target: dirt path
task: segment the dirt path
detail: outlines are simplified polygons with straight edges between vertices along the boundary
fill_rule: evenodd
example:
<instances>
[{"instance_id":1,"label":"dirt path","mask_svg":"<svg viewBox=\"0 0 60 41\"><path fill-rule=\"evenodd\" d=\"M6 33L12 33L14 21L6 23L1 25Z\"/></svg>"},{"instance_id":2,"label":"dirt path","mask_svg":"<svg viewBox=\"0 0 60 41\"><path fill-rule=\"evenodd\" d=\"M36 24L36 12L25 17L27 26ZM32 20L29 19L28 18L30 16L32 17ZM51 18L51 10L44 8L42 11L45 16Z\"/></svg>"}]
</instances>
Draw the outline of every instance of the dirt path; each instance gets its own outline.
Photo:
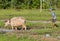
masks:
<instances>
[{"instance_id":1,"label":"dirt path","mask_svg":"<svg viewBox=\"0 0 60 41\"><path fill-rule=\"evenodd\" d=\"M25 20L28 22L35 22L33 23L37 22L46 23L51 23L51 21L41 20L35 21L37 20L31 20L33 21L29 20ZM56 21L56 23L60 23L60 21ZM1 21L6 21L4 20L0 20Z\"/></svg>"},{"instance_id":2,"label":"dirt path","mask_svg":"<svg viewBox=\"0 0 60 41\"><path fill-rule=\"evenodd\" d=\"M27 22L36 22L47 23L51 23L51 21L41 21L43 20L36 21L32 20L34 21L28 21L27 19ZM56 21L56 23L60 23L60 21Z\"/></svg>"}]
</instances>

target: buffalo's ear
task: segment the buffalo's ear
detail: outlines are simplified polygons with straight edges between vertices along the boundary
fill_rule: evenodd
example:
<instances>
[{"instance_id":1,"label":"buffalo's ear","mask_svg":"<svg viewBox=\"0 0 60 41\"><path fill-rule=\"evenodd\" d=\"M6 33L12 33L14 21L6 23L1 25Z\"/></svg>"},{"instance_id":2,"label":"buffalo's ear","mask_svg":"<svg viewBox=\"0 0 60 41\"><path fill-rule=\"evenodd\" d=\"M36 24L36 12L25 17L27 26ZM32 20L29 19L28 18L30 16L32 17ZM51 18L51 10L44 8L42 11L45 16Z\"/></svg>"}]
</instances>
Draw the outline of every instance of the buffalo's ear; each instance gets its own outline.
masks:
<instances>
[{"instance_id":1,"label":"buffalo's ear","mask_svg":"<svg viewBox=\"0 0 60 41\"><path fill-rule=\"evenodd\" d=\"M10 19L5 19L4 23L5 22L6 22Z\"/></svg>"}]
</instances>

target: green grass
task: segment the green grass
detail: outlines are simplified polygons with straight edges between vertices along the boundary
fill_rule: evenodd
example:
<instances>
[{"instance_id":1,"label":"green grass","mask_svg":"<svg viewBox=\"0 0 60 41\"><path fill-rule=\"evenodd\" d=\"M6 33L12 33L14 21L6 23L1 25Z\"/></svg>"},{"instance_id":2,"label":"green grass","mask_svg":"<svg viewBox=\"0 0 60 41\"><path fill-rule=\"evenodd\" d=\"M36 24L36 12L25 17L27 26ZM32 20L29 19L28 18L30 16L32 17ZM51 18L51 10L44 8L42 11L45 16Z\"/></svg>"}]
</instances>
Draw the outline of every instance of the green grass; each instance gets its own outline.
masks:
<instances>
[{"instance_id":1,"label":"green grass","mask_svg":"<svg viewBox=\"0 0 60 41\"><path fill-rule=\"evenodd\" d=\"M32 29L24 31L20 30L19 32L15 32L14 34L9 32L4 34L1 34L0 32L0 41L43 41L45 39L40 39L46 36L44 35L46 34L51 34L52 37L55 37L60 36L60 32L59 34L60 30L60 26L57 28L52 28L48 27L50 26L50 22L49 25L47 22L46 24L44 23L45 24L41 23L37 22L37 23L28 22L26 23L27 27L28 27ZM4 22L2 21L0 21L0 26L3 27L4 26ZM48 26L45 28L45 27L47 24ZM9 30L9 26L7 26L8 28ZM59 25L60 25L60 24L56 23ZM10 26L10 28L11 28L11 27ZM43 27L43 28L42 29L42 27Z\"/></svg>"},{"instance_id":2,"label":"green grass","mask_svg":"<svg viewBox=\"0 0 60 41\"><path fill-rule=\"evenodd\" d=\"M4 21L0 21L0 28L3 27L4 27Z\"/></svg>"},{"instance_id":3,"label":"green grass","mask_svg":"<svg viewBox=\"0 0 60 41\"><path fill-rule=\"evenodd\" d=\"M0 33L0 41L34 41L34 39L32 38L29 39L28 36L23 36L18 38L17 39L16 34L15 35L11 35L9 36L5 34L3 34L1 35Z\"/></svg>"},{"instance_id":4,"label":"green grass","mask_svg":"<svg viewBox=\"0 0 60 41\"><path fill-rule=\"evenodd\" d=\"M8 33L2 34L0 32L0 41L45 41L40 39L42 38L41 35L43 35L43 36L48 33L49 34L50 34L54 37L60 36L60 27L60 23L56 23L59 27L55 28L53 28L51 27L51 23L47 23L37 22L27 22L26 24L27 28L32 28L30 30L22 31L14 33L15 34L10 33L6 34ZM7 10L0 10L0 19L3 20L1 19L6 19L11 18L17 16L23 16L27 19L25 20L50 20L51 15L49 11L47 10L43 10L41 14L39 9L30 10L26 9L28 10L12 10L14 9L10 10L11 9ZM56 10L57 20L60 20L60 10ZM4 21L0 21L0 28L4 28ZM6 28L11 29L11 26L7 26Z\"/></svg>"},{"instance_id":5,"label":"green grass","mask_svg":"<svg viewBox=\"0 0 60 41\"><path fill-rule=\"evenodd\" d=\"M45 34L51 34L52 37L56 37L60 35L59 33L58 35L58 31L60 31L59 29L60 29L60 28L55 28L53 29L33 29L25 31L22 31L13 33L9 32L11 33L0 34L0 41L43 41L44 40L45 41L43 37L45 37ZM41 38L42 38L42 39L41 40Z\"/></svg>"},{"instance_id":6,"label":"green grass","mask_svg":"<svg viewBox=\"0 0 60 41\"><path fill-rule=\"evenodd\" d=\"M47 10L43 10L40 14L40 10L39 9L35 9L31 10L32 9L20 10L15 10L11 9L13 10L7 9L9 10L0 10L0 19L4 19L11 18L17 16L22 16L26 18L26 20L50 20L51 16L50 12ZM56 10L57 20L60 20L60 13L59 15L60 11L60 10Z\"/></svg>"}]
</instances>

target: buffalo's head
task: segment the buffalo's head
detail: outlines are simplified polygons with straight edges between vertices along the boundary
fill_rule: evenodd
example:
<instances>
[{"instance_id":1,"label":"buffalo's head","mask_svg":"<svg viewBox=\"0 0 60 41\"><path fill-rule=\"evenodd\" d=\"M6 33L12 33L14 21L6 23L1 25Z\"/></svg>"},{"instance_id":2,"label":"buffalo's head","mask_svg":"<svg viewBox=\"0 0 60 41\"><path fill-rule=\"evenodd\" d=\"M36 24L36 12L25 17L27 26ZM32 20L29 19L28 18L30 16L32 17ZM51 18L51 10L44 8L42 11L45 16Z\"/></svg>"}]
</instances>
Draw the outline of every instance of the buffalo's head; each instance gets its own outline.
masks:
<instances>
[{"instance_id":1,"label":"buffalo's head","mask_svg":"<svg viewBox=\"0 0 60 41\"><path fill-rule=\"evenodd\" d=\"M5 26L8 26L10 23L8 18L6 21L5 19Z\"/></svg>"}]
</instances>

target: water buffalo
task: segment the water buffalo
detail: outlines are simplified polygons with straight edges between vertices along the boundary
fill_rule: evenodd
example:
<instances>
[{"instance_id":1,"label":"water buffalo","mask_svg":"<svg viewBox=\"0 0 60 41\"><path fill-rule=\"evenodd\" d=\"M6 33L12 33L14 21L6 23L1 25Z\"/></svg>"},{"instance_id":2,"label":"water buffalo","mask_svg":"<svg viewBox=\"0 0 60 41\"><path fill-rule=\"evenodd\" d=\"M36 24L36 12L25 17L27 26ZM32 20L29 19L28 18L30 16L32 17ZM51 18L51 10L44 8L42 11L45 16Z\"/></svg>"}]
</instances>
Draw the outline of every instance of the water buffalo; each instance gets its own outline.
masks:
<instances>
[{"instance_id":1,"label":"water buffalo","mask_svg":"<svg viewBox=\"0 0 60 41\"><path fill-rule=\"evenodd\" d=\"M14 27L15 27L16 31L18 26L22 26L22 29L23 27L26 31L26 24L25 26L26 21L24 17L14 17L5 21L5 28L7 25L11 25L13 31Z\"/></svg>"}]
</instances>

